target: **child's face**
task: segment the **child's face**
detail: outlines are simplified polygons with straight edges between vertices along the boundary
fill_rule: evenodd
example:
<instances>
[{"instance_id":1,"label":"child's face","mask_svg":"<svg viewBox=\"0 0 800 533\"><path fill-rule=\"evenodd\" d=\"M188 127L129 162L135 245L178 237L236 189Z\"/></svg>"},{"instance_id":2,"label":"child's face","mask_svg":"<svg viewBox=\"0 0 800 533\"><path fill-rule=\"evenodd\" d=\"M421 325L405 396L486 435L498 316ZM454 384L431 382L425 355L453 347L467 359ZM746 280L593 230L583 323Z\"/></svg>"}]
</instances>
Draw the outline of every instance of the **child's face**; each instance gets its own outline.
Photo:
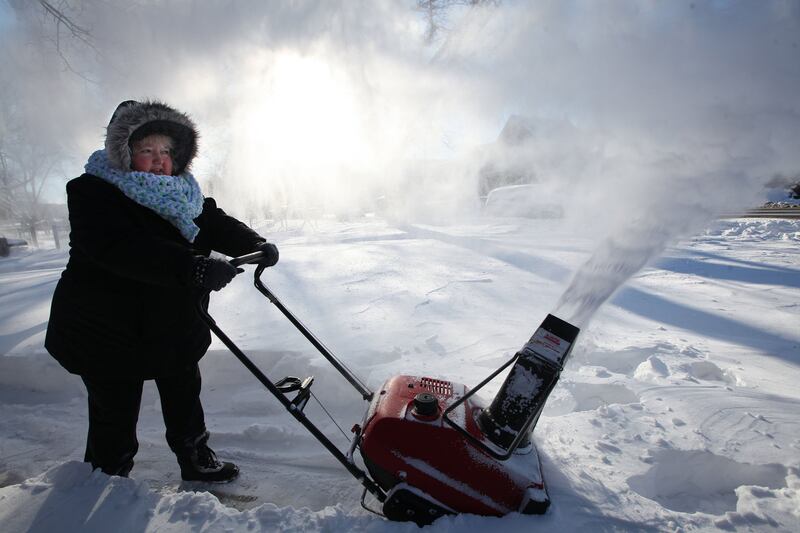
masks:
<instances>
[{"instance_id":1,"label":"child's face","mask_svg":"<svg viewBox=\"0 0 800 533\"><path fill-rule=\"evenodd\" d=\"M162 135L150 135L134 143L132 147L132 156L131 165L133 170L151 173L161 175L172 175L173 165L171 154L172 150L172 141L169 137Z\"/></svg>"}]
</instances>

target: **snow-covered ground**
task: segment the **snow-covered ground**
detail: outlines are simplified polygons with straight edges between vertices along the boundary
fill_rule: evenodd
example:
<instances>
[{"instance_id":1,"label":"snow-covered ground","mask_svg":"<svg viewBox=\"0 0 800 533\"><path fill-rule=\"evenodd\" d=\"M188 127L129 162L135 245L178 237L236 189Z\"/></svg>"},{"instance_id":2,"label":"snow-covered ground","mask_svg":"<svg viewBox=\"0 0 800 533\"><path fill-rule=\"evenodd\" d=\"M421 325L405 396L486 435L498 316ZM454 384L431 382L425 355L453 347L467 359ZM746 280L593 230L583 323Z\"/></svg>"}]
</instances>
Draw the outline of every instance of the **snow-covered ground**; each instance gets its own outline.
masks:
<instances>
[{"instance_id":1,"label":"snow-covered ground","mask_svg":"<svg viewBox=\"0 0 800 533\"><path fill-rule=\"evenodd\" d=\"M704 233L678 243L633 278L599 311L584 332L535 432L553 504L545 516L444 517L427 529L436 531L610 530L653 530L800 531L800 281L800 221L742 220L720 221ZM182 483L165 441L155 386L146 384L139 426L140 450L130 479L108 477L81 463L86 429L85 394L79 379L63 371L42 349L51 294L67 257L63 250L18 251L0 261L0 523L1 531L193 531L312 530L415 531L415 525L391 523L360 509L360 486L281 407L219 342L203 360L204 401L214 449L242 466L242 478L229 485L209 487ZM264 275L267 284L329 348L374 389L395 373L423 375L474 385L514 354L553 308L575 272L593 251L595 239L564 230L560 220L495 219L444 226L391 224L375 218L345 223L328 221L276 231L262 228L281 248L281 263ZM285 375L316 376L314 392L346 430L361 418L367 404L253 287L250 270L212 299L212 313L220 325L275 380ZM331 437L345 448L344 437L312 401L307 409Z\"/></svg>"}]
</instances>

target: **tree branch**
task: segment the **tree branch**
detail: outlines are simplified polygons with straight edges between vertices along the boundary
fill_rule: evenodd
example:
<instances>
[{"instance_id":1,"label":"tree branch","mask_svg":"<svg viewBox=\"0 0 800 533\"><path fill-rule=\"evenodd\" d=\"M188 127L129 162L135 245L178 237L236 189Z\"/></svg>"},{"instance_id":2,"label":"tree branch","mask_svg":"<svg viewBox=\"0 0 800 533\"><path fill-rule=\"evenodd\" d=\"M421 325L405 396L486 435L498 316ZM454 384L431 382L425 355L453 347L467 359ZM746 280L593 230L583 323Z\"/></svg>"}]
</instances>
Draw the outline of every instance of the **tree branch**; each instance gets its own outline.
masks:
<instances>
[{"instance_id":1,"label":"tree branch","mask_svg":"<svg viewBox=\"0 0 800 533\"><path fill-rule=\"evenodd\" d=\"M425 37L426 42L431 43L438 37L440 33L449 31L448 24L449 12L456 7L466 7L471 8L483 5L495 5L499 4L500 0L417 0L417 10L423 13L427 21L427 27Z\"/></svg>"}]
</instances>

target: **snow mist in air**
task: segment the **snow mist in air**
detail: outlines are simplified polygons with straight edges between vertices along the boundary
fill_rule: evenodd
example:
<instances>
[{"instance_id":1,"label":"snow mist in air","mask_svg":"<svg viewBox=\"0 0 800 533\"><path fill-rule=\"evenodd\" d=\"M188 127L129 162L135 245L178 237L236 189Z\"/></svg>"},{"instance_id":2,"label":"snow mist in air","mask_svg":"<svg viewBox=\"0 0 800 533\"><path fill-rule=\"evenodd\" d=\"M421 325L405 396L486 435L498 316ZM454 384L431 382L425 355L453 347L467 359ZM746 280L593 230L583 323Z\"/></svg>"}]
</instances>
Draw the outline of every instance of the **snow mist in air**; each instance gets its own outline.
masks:
<instances>
[{"instance_id":1,"label":"snow mist in air","mask_svg":"<svg viewBox=\"0 0 800 533\"><path fill-rule=\"evenodd\" d=\"M611 4L585 1L495 2L453 13L450 28L438 42L425 42L425 17L404 3L334 1L286 6L279 3L245 2L246 8L197 2L189 11L180 3L154 2L164 19L182 21L168 32L152 32L141 38L152 9L125 2L94 2L77 17L91 32L95 50L75 43L62 49L73 70L86 75L97 98L85 98L87 81L64 69L45 25L30 11L0 35L0 65L17 74L0 88L0 101L13 102L32 138L50 154L65 154L61 178L79 175L86 156L102 143L103 127L119 100L156 96L193 115L202 131L201 148L195 171L205 193L248 222L300 218L312 220L331 215L350 220L368 213L418 221L435 212L438 222L451 223L457 215L479 216L479 181L495 169L534 177L537 201L562 203L566 224L576 236L589 234L602 245L578 275L559 306L586 317L631 275L677 237L699 230L718 213L757 206L763 185L777 174L794 176L800 169L800 61L800 3L787 1L665 2L619 1ZM523 117L531 135L517 146L497 149L498 134L511 116ZM150 57L163 57L169 76L152 76ZM55 91L64 98L46 98Z\"/></svg>"}]
</instances>

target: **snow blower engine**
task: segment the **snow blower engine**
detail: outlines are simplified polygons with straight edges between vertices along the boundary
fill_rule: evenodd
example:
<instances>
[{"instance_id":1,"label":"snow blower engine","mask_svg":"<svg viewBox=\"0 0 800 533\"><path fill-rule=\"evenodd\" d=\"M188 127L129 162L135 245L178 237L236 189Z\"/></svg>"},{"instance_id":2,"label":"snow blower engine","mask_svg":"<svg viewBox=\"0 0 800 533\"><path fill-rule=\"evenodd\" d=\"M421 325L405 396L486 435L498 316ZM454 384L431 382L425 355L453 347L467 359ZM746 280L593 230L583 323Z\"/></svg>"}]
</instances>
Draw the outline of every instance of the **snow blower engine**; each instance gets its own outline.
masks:
<instances>
[{"instance_id":1,"label":"snow blower engine","mask_svg":"<svg viewBox=\"0 0 800 533\"><path fill-rule=\"evenodd\" d=\"M313 378L286 377L272 383L220 329L198 300L198 310L213 332L250 371L284 406L364 487L361 503L364 508L396 521L412 521L420 525L428 524L444 515L461 513L500 516L513 512L525 514L543 514L550 503L538 454L531 435L548 397L554 387L579 332L578 328L549 314L528 342L511 359L471 390L465 385L431 377L400 375L391 378L373 393L323 345L275 296L260 280L264 266L257 266L254 277L255 287L270 300L360 394L370 404L362 422L353 426L354 435L349 450L343 452L305 416L304 409L310 397ZM475 393L509 367L511 368L496 396L487 407ZM230 260L234 266L257 262L263 253L257 252ZM353 460L356 447L360 452L366 471Z\"/></svg>"}]
</instances>

